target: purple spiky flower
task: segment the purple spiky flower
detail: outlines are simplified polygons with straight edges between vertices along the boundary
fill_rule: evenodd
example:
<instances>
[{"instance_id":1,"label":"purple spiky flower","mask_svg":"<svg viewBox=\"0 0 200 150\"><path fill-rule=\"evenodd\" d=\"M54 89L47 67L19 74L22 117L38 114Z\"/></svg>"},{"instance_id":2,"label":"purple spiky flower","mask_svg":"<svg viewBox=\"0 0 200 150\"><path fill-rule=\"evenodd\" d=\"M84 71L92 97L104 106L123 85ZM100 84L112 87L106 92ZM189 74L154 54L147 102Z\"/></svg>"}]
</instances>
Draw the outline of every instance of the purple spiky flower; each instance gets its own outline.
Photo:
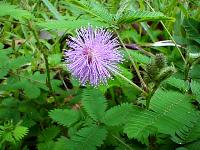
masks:
<instances>
[{"instance_id":1,"label":"purple spiky flower","mask_svg":"<svg viewBox=\"0 0 200 150\"><path fill-rule=\"evenodd\" d=\"M67 64L67 67L74 77L79 79L82 85L84 85L88 83L93 86L97 86L102 83L106 84L108 79L113 77L111 75L119 71L118 64L118 63L122 62L123 58L121 53L118 50L120 47L119 43L116 37L114 37L112 33L102 28L98 28L94 29L90 26L86 27L88 28L82 28L79 30L77 30L77 37L70 37L68 41L69 50L65 51L65 60Z\"/></svg>"}]
</instances>

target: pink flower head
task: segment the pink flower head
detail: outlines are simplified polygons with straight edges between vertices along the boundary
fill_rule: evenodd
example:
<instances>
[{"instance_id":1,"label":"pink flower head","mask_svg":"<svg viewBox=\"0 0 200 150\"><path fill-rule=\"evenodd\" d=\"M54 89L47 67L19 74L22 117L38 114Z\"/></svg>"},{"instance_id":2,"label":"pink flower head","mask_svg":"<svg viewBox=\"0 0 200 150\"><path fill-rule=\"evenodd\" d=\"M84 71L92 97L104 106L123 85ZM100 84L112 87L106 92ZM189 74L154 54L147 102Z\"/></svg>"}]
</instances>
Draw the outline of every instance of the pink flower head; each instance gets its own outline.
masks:
<instances>
[{"instance_id":1,"label":"pink flower head","mask_svg":"<svg viewBox=\"0 0 200 150\"><path fill-rule=\"evenodd\" d=\"M77 35L74 39L74 37L70 37L68 41L68 45L70 49L70 50L65 51L65 60L67 64L67 67L71 73L74 77L79 79L82 85L84 85L88 83L93 86L97 86L102 83L105 84L107 83L107 79L111 78L111 74L115 73L115 72L119 71L119 69L117 65L119 63L123 60L122 55L118 50L120 47L119 43L116 37L114 38L112 33L107 31L106 29L100 28L94 29L90 26L86 28L82 28L79 30L77 30Z\"/></svg>"}]
</instances>

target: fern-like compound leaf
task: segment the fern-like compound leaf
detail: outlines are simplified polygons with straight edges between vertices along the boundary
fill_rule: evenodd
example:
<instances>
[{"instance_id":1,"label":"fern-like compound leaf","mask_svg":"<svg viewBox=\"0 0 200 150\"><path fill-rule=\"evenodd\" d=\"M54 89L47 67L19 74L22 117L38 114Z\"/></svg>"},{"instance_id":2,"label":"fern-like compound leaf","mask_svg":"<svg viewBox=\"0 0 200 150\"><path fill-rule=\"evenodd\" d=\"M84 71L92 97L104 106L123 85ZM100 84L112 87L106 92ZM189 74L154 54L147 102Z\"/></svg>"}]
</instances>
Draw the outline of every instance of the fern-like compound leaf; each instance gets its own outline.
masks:
<instances>
[{"instance_id":1,"label":"fern-like compound leaf","mask_svg":"<svg viewBox=\"0 0 200 150\"><path fill-rule=\"evenodd\" d=\"M189 83L188 82L181 79L175 78L176 77L171 77L167 79L163 82L166 83L183 91L187 91L189 88Z\"/></svg>"},{"instance_id":2,"label":"fern-like compound leaf","mask_svg":"<svg viewBox=\"0 0 200 150\"><path fill-rule=\"evenodd\" d=\"M59 30L61 31L72 30L83 27L88 26L88 24L92 25L96 27L102 27L102 26L106 27L109 26L104 23L97 20L91 20L83 19L79 19L77 20L51 20L47 22L39 22L36 24L40 27L41 27L46 30Z\"/></svg>"},{"instance_id":3,"label":"fern-like compound leaf","mask_svg":"<svg viewBox=\"0 0 200 150\"><path fill-rule=\"evenodd\" d=\"M40 150L55 150L54 145L55 147L55 142L51 140L52 141L50 141L43 143L38 143L37 145L37 149Z\"/></svg>"},{"instance_id":4,"label":"fern-like compound leaf","mask_svg":"<svg viewBox=\"0 0 200 150\"><path fill-rule=\"evenodd\" d=\"M13 131L13 137L14 137L16 141L20 141L26 134L27 136L28 131L29 131L27 127L21 126L16 126L14 130Z\"/></svg>"},{"instance_id":5,"label":"fern-like compound leaf","mask_svg":"<svg viewBox=\"0 0 200 150\"><path fill-rule=\"evenodd\" d=\"M0 16L10 16L16 19L26 18L29 19L33 17L29 11L28 13L28 11L17 8L18 7L14 5L10 5L9 3L0 2Z\"/></svg>"},{"instance_id":6,"label":"fern-like compound leaf","mask_svg":"<svg viewBox=\"0 0 200 150\"><path fill-rule=\"evenodd\" d=\"M93 16L94 16L101 21L105 22L109 24L112 22L113 18L113 14L110 13L106 7L102 4L96 1L88 1L84 0L78 1L74 0L70 0L69 2L76 7Z\"/></svg>"},{"instance_id":7,"label":"fern-like compound leaf","mask_svg":"<svg viewBox=\"0 0 200 150\"><path fill-rule=\"evenodd\" d=\"M73 142L74 141L72 141L65 137L61 137L55 142L55 146L54 150L75 150L75 146Z\"/></svg>"},{"instance_id":8,"label":"fern-like compound leaf","mask_svg":"<svg viewBox=\"0 0 200 150\"><path fill-rule=\"evenodd\" d=\"M57 127L53 126L49 128L47 128L41 132L39 136L38 137L38 141L42 142L46 141L44 142L49 141L53 139L60 133L60 129Z\"/></svg>"},{"instance_id":9,"label":"fern-like compound leaf","mask_svg":"<svg viewBox=\"0 0 200 150\"><path fill-rule=\"evenodd\" d=\"M94 150L98 149L95 147L101 146L103 144L103 140L105 140L107 134L107 130L104 128L102 128L97 126L93 126L91 127L87 127L83 128L79 131L78 132L76 135L72 136L71 140L73 141L76 148L74 149L81 150Z\"/></svg>"},{"instance_id":10,"label":"fern-like compound leaf","mask_svg":"<svg viewBox=\"0 0 200 150\"><path fill-rule=\"evenodd\" d=\"M197 117L195 122L191 123L191 125L187 126L189 125L186 125L180 129L176 131L176 133L172 138L173 141L179 144L183 144L195 141L196 140L200 139L200 120L199 118L200 116Z\"/></svg>"},{"instance_id":11,"label":"fern-like compound leaf","mask_svg":"<svg viewBox=\"0 0 200 150\"><path fill-rule=\"evenodd\" d=\"M134 110L132 104L124 103L123 104L113 107L107 111L106 112L105 117L104 115L103 121L106 125L113 126L120 125L124 123L128 120L130 119L128 119L134 112Z\"/></svg>"},{"instance_id":12,"label":"fern-like compound leaf","mask_svg":"<svg viewBox=\"0 0 200 150\"><path fill-rule=\"evenodd\" d=\"M190 84L192 92L196 97L196 99L200 104L200 83L198 81L192 80L191 84Z\"/></svg>"},{"instance_id":13,"label":"fern-like compound leaf","mask_svg":"<svg viewBox=\"0 0 200 150\"><path fill-rule=\"evenodd\" d=\"M96 121L100 121L102 118L104 116L107 105L106 100L104 96L99 90L95 89L85 89L82 95L82 101L83 107L88 114L92 119Z\"/></svg>"},{"instance_id":14,"label":"fern-like compound leaf","mask_svg":"<svg viewBox=\"0 0 200 150\"><path fill-rule=\"evenodd\" d=\"M149 21L164 20L173 20L173 18L168 17L163 14L164 13L158 12L142 11L127 11L125 12L119 17L117 21L119 23L117 24L126 23L138 22Z\"/></svg>"},{"instance_id":15,"label":"fern-like compound leaf","mask_svg":"<svg viewBox=\"0 0 200 150\"><path fill-rule=\"evenodd\" d=\"M68 127L72 125L74 123L79 120L79 112L75 110L63 109L53 109L55 110L51 110L49 113L49 116L56 122L61 125L67 126Z\"/></svg>"},{"instance_id":16,"label":"fern-like compound leaf","mask_svg":"<svg viewBox=\"0 0 200 150\"><path fill-rule=\"evenodd\" d=\"M142 142L143 143L147 143L147 137L151 134L158 132L171 135L173 136L177 130L183 127L184 126L191 126L191 124L195 121L197 116L195 111L190 102L190 98L182 94L177 92L167 91L158 90L155 94L151 99L150 108L151 111L146 110L144 111L139 111L135 112L125 127L125 128L124 132L128 134L129 138L135 138Z\"/></svg>"}]
</instances>

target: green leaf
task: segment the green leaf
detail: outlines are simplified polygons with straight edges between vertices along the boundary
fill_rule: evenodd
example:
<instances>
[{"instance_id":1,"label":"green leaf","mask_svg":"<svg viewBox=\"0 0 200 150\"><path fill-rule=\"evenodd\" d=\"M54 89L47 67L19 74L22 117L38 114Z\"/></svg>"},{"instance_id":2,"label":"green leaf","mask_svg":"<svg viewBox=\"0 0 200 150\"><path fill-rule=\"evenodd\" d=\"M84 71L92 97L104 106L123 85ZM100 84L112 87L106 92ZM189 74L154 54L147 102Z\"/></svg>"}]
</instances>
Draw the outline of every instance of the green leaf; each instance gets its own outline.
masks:
<instances>
[{"instance_id":1,"label":"green leaf","mask_svg":"<svg viewBox=\"0 0 200 150\"><path fill-rule=\"evenodd\" d=\"M42 0L45 5L46 5L50 12L54 15L56 19L61 20L62 18L62 16L60 14L52 4L47 0Z\"/></svg>"},{"instance_id":2,"label":"green leaf","mask_svg":"<svg viewBox=\"0 0 200 150\"><path fill-rule=\"evenodd\" d=\"M113 107L106 111L106 113L103 119L103 121L106 125L110 126L114 126L124 124L134 112L133 106L132 104L124 103L123 104L116 106Z\"/></svg>"},{"instance_id":3,"label":"green leaf","mask_svg":"<svg viewBox=\"0 0 200 150\"><path fill-rule=\"evenodd\" d=\"M200 71L200 64L198 63L196 64L194 64L191 69L189 73L190 77L193 79L199 79L200 73L199 69Z\"/></svg>"},{"instance_id":4,"label":"green leaf","mask_svg":"<svg viewBox=\"0 0 200 150\"><path fill-rule=\"evenodd\" d=\"M54 148L55 144L55 142L53 141L47 141L49 142L42 143L38 143L37 145L37 149L40 150L55 150L55 146Z\"/></svg>"},{"instance_id":5,"label":"green leaf","mask_svg":"<svg viewBox=\"0 0 200 150\"><path fill-rule=\"evenodd\" d=\"M10 16L16 19L26 18L28 19L33 18L32 14L29 12L28 11L17 8L18 7L14 5L10 5L9 3L0 2L0 16Z\"/></svg>"},{"instance_id":6,"label":"green leaf","mask_svg":"<svg viewBox=\"0 0 200 150\"><path fill-rule=\"evenodd\" d=\"M130 85L124 85L122 88L123 94L128 98L126 99L130 102L134 102L133 101L137 100L137 98L140 93L137 89L134 88Z\"/></svg>"},{"instance_id":7,"label":"green leaf","mask_svg":"<svg viewBox=\"0 0 200 150\"><path fill-rule=\"evenodd\" d=\"M22 125L26 126L26 127L30 128L37 124L37 122L32 119L36 119L35 118L31 118L30 116L30 118L28 117L24 119ZM31 112L31 114L32 114L32 113Z\"/></svg>"},{"instance_id":8,"label":"green leaf","mask_svg":"<svg viewBox=\"0 0 200 150\"><path fill-rule=\"evenodd\" d=\"M11 53L11 49L2 49L4 50L0 50L0 61L1 59L0 68L6 68L8 67L7 66L9 63L9 59L8 54ZM5 67L5 66L6 66L6 67Z\"/></svg>"},{"instance_id":9,"label":"green leaf","mask_svg":"<svg viewBox=\"0 0 200 150\"><path fill-rule=\"evenodd\" d=\"M157 131L157 129L154 125L153 127L154 121L154 117L158 117L156 115L156 113L148 111L138 111L137 113L136 111L127 123L124 129L124 131L128 136L130 138L134 138L143 143L147 144L148 142L148 136L151 134L155 134Z\"/></svg>"},{"instance_id":10,"label":"green leaf","mask_svg":"<svg viewBox=\"0 0 200 150\"><path fill-rule=\"evenodd\" d=\"M9 59L8 55L11 51L11 49L2 49L4 50L0 50L0 61L1 59L0 68L0 79L3 79L8 73L10 69L8 66L9 62L10 62Z\"/></svg>"},{"instance_id":11,"label":"green leaf","mask_svg":"<svg viewBox=\"0 0 200 150\"><path fill-rule=\"evenodd\" d=\"M103 144L103 140L105 140L107 133L106 129L104 128L102 128L95 126L92 127L87 127L83 128L79 131L78 132L76 135L72 136L71 140L74 142L76 148L74 149L81 150L96 150L97 148L95 147L100 146Z\"/></svg>"},{"instance_id":12,"label":"green leaf","mask_svg":"<svg viewBox=\"0 0 200 150\"><path fill-rule=\"evenodd\" d=\"M67 138L62 136L62 137L57 140L59 141L56 141L54 150L74 150L75 149L75 145L74 145L73 141L72 141Z\"/></svg>"},{"instance_id":13,"label":"green leaf","mask_svg":"<svg viewBox=\"0 0 200 150\"><path fill-rule=\"evenodd\" d=\"M117 74L114 78L116 79L112 80L108 80L108 84L106 85L101 85L97 88L101 91L103 92L101 93L105 93L107 90L108 89L114 86L121 87L121 86L130 88L130 87L132 88L132 86L127 83L128 82L123 80L125 79L123 79L118 75ZM120 65L119 64L120 70L120 74L121 74L127 78L131 80L133 78L133 74L131 73L130 69L124 67ZM135 89L130 89L132 92L136 90ZM124 90L123 87L122 90ZM126 90L125 92L127 92Z\"/></svg>"},{"instance_id":14,"label":"green leaf","mask_svg":"<svg viewBox=\"0 0 200 150\"><path fill-rule=\"evenodd\" d=\"M61 31L73 30L83 27L87 27L89 25L93 25L95 27L102 27L102 26L106 27L107 26L106 24L99 21L83 19L79 19L77 20L66 20L68 21L64 20L51 20L47 22L41 22L37 23L38 26L46 30L63 30Z\"/></svg>"},{"instance_id":15,"label":"green leaf","mask_svg":"<svg viewBox=\"0 0 200 150\"><path fill-rule=\"evenodd\" d=\"M106 106L107 108L106 100L104 96L99 90L95 89L85 89L82 94L82 101L83 107L88 114L92 119L96 121L100 121L104 115L105 114Z\"/></svg>"},{"instance_id":16,"label":"green leaf","mask_svg":"<svg viewBox=\"0 0 200 150\"><path fill-rule=\"evenodd\" d=\"M8 73L10 69L6 67L2 67L4 68L0 68L0 79L3 79Z\"/></svg>"},{"instance_id":17,"label":"green leaf","mask_svg":"<svg viewBox=\"0 0 200 150\"><path fill-rule=\"evenodd\" d=\"M131 73L130 69L126 68L122 66L118 66L120 67L120 73L124 76L129 79L132 79L133 78L133 74ZM122 79L120 78L122 77L118 77L118 81L119 79L121 83L124 83L124 80Z\"/></svg>"},{"instance_id":18,"label":"green leaf","mask_svg":"<svg viewBox=\"0 0 200 150\"><path fill-rule=\"evenodd\" d=\"M70 0L69 2L80 10L82 10L91 15L96 17L96 18L109 24L112 23L113 19L113 14L110 13L106 7L102 4L98 2L93 0L91 1L82 0L80 1L74 0Z\"/></svg>"},{"instance_id":19,"label":"green leaf","mask_svg":"<svg viewBox=\"0 0 200 150\"><path fill-rule=\"evenodd\" d=\"M184 80L173 77L171 77L169 78L163 82L171 85L172 85L172 86L184 91L187 91L189 88L189 83L188 83L185 81Z\"/></svg>"},{"instance_id":20,"label":"green leaf","mask_svg":"<svg viewBox=\"0 0 200 150\"><path fill-rule=\"evenodd\" d=\"M195 40L199 45L200 43L200 22L195 20L191 18L187 18L189 19L184 19L183 24L184 27L186 31L187 35L188 38L192 40Z\"/></svg>"},{"instance_id":21,"label":"green leaf","mask_svg":"<svg viewBox=\"0 0 200 150\"><path fill-rule=\"evenodd\" d=\"M0 50L4 48L4 44L0 42Z\"/></svg>"},{"instance_id":22,"label":"green leaf","mask_svg":"<svg viewBox=\"0 0 200 150\"><path fill-rule=\"evenodd\" d=\"M186 146L187 150L199 150L200 140L197 140L197 141L190 143L184 146L185 148Z\"/></svg>"},{"instance_id":23,"label":"green leaf","mask_svg":"<svg viewBox=\"0 0 200 150\"><path fill-rule=\"evenodd\" d=\"M152 97L150 105L150 109L154 110L156 114L159 114L163 115L159 117L163 118L161 117L168 117L167 124L171 124L172 126L173 127L167 126L168 127L164 126L160 126L164 124L161 124L157 126L159 130L163 133L167 133L172 134L176 131L176 129L181 127L184 125L190 125L190 123L196 120L197 115L195 110L191 103L190 104L191 98L186 95L179 93L180 92L168 91L158 90L154 96ZM170 120L174 120L173 123L174 124L170 123Z\"/></svg>"},{"instance_id":24,"label":"green leaf","mask_svg":"<svg viewBox=\"0 0 200 150\"><path fill-rule=\"evenodd\" d=\"M49 113L49 116L56 122L61 125L63 125L69 127L74 123L78 121L79 119L79 112L74 110L64 109L53 109L55 110L51 110Z\"/></svg>"},{"instance_id":25,"label":"green leaf","mask_svg":"<svg viewBox=\"0 0 200 150\"><path fill-rule=\"evenodd\" d=\"M37 98L40 94L41 91L40 90L37 85L36 85L32 83L27 80L25 80L19 83L19 84L22 89L24 89L25 95L31 99Z\"/></svg>"},{"instance_id":26,"label":"green leaf","mask_svg":"<svg viewBox=\"0 0 200 150\"><path fill-rule=\"evenodd\" d=\"M20 68L21 66L29 62L30 62L31 57L20 56L12 60L10 64L9 63L9 68L11 68L13 70Z\"/></svg>"},{"instance_id":27,"label":"green leaf","mask_svg":"<svg viewBox=\"0 0 200 150\"><path fill-rule=\"evenodd\" d=\"M128 23L139 22L150 21L165 20L173 20L173 18L168 17L163 14L164 13L158 12L142 11L126 11L128 12L124 12L124 14L119 17L117 21L119 23L117 24Z\"/></svg>"},{"instance_id":28,"label":"green leaf","mask_svg":"<svg viewBox=\"0 0 200 150\"><path fill-rule=\"evenodd\" d=\"M14 137L16 141L20 141L26 134L27 136L28 130L28 128L23 126L16 126L14 130L13 131L13 137Z\"/></svg>"},{"instance_id":29,"label":"green leaf","mask_svg":"<svg viewBox=\"0 0 200 150\"><path fill-rule=\"evenodd\" d=\"M40 133L38 137L38 141L43 142L47 142L53 140L57 135L58 137L59 132L60 134L60 129L57 127L53 126L49 128L47 128Z\"/></svg>"},{"instance_id":30,"label":"green leaf","mask_svg":"<svg viewBox=\"0 0 200 150\"><path fill-rule=\"evenodd\" d=\"M32 75L29 76L30 80L29 81L34 84L38 86L37 87L42 89L46 91L48 91L48 89L46 85L46 74L42 74L38 71L36 72Z\"/></svg>"},{"instance_id":31,"label":"green leaf","mask_svg":"<svg viewBox=\"0 0 200 150\"><path fill-rule=\"evenodd\" d=\"M190 84L192 92L196 97L198 99L196 99L200 104L200 83L194 80L192 80Z\"/></svg>"},{"instance_id":32,"label":"green leaf","mask_svg":"<svg viewBox=\"0 0 200 150\"><path fill-rule=\"evenodd\" d=\"M49 63L51 66L55 66L61 63L61 54L51 54L51 56L50 54L48 58L49 62Z\"/></svg>"},{"instance_id":33,"label":"green leaf","mask_svg":"<svg viewBox=\"0 0 200 150\"><path fill-rule=\"evenodd\" d=\"M0 119L1 121L5 121L9 120L18 121L20 118L20 112L16 109L12 107L11 108L7 107L0 107Z\"/></svg>"},{"instance_id":34,"label":"green leaf","mask_svg":"<svg viewBox=\"0 0 200 150\"><path fill-rule=\"evenodd\" d=\"M140 53L141 52L129 50L129 52L132 58L137 62L144 64L149 64L151 60L150 57L146 56L145 55ZM129 57L127 53L124 53L125 59L129 60Z\"/></svg>"},{"instance_id":35,"label":"green leaf","mask_svg":"<svg viewBox=\"0 0 200 150\"><path fill-rule=\"evenodd\" d=\"M176 133L172 138L173 141L179 144L181 143L182 144L189 143L194 141L200 138L200 116L197 117L199 118L196 118L195 122L192 122L190 126L185 126L180 129L176 131Z\"/></svg>"},{"instance_id":36,"label":"green leaf","mask_svg":"<svg viewBox=\"0 0 200 150\"><path fill-rule=\"evenodd\" d=\"M39 72L35 72L33 75L26 72L20 74L20 79L18 78L9 78L11 79L6 86L7 86L6 90L12 90L23 89L25 94L28 98L33 99L37 98L41 93L41 90L39 89L42 89L46 91L48 91L48 89L46 85L46 75L44 74L40 74Z\"/></svg>"},{"instance_id":37,"label":"green leaf","mask_svg":"<svg viewBox=\"0 0 200 150\"><path fill-rule=\"evenodd\" d=\"M120 32L120 36L122 39L123 40L128 40L126 39L133 40L136 44L140 44L142 41L140 33L139 33L135 30L131 29L128 29L124 30ZM138 46L134 44L133 45L131 44L130 43L129 47L132 46L130 47L138 48ZM130 52L129 50L129 54L131 52L138 52L136 51L131 50ZM125 54L127 54L126 52Z\"/></svg>"},{"instance_id":38,"label":"green leaf","mask_svg":"<svg viewBox=\"0 0 200 150\"><path fill-rule=\"evenodd\" d=\"M12 133L10 132L5 133L3 136L2 136L5 142L6 141L11 142L11 143L15 143L15 140Z\"/></svg>"},{"instance_id":39,"label":"green leaf","mask_svg":"<svg viewBox=\"0 0 200 150\"><path fill-rule=\"evenodd\" d=\"M55 79L51 79L51 82L53 90L57 93L58 92L63 89L60 88L61 84L62 86L62 81L60 80Z\"/></svg>"},{"instance_id":40,"label":"green leaf","mask_svg":"<svg viewBox=\"0 0 200 150\"><path fill-rule=\"evenodd\" d=\"M190 102L190 98L182 94L177 92L167 91L158 90L151 99L150 108L151 111L146 110L144 111L136 111L128 122L125 127L124 132L127 133L129 138L135 138L142 142L143 143L147 143L148 136L153 133L155 134L157 131L161 133L172 135L174 135L177 130L184 126L190 126L191 122L195 121L197 116L195 111L193 107Z\"/></svg>"},{"instance_id":41,"label":"green leaf","mask_svg":"<svg viewBox=\"0 0 200 150\"><path fill-rule=\"evenodd\" d=\"M11 107L12 107L12 108L17 106L19 103L20 102L16 99L12 97L8 97L8 98L3 99L1 103L2 106Z\"/></svg>"}]
</instances>

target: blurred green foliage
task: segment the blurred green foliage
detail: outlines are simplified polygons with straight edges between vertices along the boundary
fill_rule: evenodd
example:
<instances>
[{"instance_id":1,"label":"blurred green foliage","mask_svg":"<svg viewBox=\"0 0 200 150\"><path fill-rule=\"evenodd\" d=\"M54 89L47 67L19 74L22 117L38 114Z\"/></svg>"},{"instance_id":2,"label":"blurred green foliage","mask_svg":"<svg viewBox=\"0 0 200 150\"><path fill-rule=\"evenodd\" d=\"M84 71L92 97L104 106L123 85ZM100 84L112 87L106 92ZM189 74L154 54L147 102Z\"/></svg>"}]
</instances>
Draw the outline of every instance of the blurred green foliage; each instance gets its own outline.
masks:
<instances>
[{"instance_id":1,"label":"blurred green foliage","mask_svg":"<svg viewBox=\"0 0 200 150\"><path fill-rule=\"evenodd\" d=\"M153 150L162 149L166 150L177 149L198 150L200 142L200 70L200 2L196 0L185 1L165 0L157 0L151 1L141 0L43 0L9 0L0 2L0 150L26 150L30 149L47 150L93 150L97 149L136 150L144 149ZM125 62L120 65L121 74L144 90L147 94L142 93L118 76L115 76L113 80L108 81L108 85L101 85L95 88L81 86L77 80L72 78L63 61L63 49L67 49L66 39L70 35L75 36L75 30L90 24L94 27L104 27L112 31L116 37L119 32L119 37L123 40L121 51L124 55ZM138 76L137 69L146 86L142 85L141 80ZM130 57L135 61L135 67L130 58Z\"/></svg>"}]
</instances>

